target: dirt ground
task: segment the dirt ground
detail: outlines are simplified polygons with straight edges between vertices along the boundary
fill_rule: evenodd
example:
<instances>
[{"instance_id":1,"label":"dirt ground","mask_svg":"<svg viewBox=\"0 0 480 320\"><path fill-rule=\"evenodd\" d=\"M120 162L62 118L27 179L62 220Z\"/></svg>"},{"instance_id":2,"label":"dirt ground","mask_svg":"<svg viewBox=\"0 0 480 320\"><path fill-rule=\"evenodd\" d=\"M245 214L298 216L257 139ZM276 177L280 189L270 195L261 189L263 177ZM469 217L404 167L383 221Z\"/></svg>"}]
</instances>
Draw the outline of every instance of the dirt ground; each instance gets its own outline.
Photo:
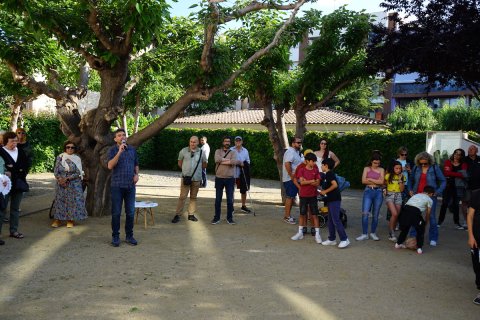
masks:
<instances>
[{"instance_id":1,"label":"dirt ground","mask_svg":"<svg viewBox=\"0 0 480 320\"><path fill-rule=\"evenodd\" d=\"M298 227L282 223L283 207L279 206L278 181L253 180L252 193L256 215L235 213L236 225L228 225L223 219L220 225L212 225L214 194L213 183L199 193L198 223L187 221L185 215L176 226L171 223L179 191L176 173L143 172L139 184L137 199L155 201L160 205L154 209L155 223L144 230L143 220L135 226L135 235L140 244L134 248L123 242L119 248L111 247L110 217L91 218L71 229L64 228L52 229L45 209L20 219L20 230L27 236L22 240L7 238L8 226L3 225L3 237L7 244L0 247L0 319L263 319L470 319L479 319L480 307L472 303L476 291L465 231L455 230L450 215L440 230L439 247L426 246L422 256L408 250L395 250L387 238L384 206L378 233L382 241L355 242L354 238L360 234L361 191L349 189L343 193L343 206L347 211L349 221L347 232L352 243L347 249L317 245L311 235L300 241L289 240ZM25 204L37 202L40 209L52 201L52 178L48 175L32 175L33 193L24 200ZM322 237L327 238L327 229L321 229ZM235 207L239 211L238 198Z\"/></svg>"}]
</instances>

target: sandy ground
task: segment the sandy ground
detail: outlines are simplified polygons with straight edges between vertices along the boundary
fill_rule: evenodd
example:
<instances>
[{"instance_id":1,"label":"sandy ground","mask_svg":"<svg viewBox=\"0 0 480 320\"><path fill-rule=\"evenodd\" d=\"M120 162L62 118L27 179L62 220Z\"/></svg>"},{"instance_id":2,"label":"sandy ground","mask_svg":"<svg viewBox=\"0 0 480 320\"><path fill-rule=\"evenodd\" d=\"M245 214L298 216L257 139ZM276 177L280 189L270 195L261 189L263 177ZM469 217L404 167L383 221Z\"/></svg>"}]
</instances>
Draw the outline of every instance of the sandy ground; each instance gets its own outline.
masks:
<instances>
[{"instance_id":1,"label":"sandy ground","mask_svg":"<svg viewBox=\"0 0 480 320\"><path fill-rule=\"evenodd\" d=\"M44 210L21 217L20 230L27 236L22 240L6 238L7 226L3 227L3 239L8 243L0 248L0 319L287 319L479 319L480 308L471 302L476 294L466 232L455 230L450 215L440 230L439 247L425 247L424 254L420 256L409 250L395 251L387 238L383 206L379 233L381 241L356 242L354 238L360 234L360 219L361 191L348 190L343 193L343 207L348 211L349 223L347 232L353 245L343 250L316 244L310 235L300 241L289 240L298 227L282 223L283 207L279 206L278 182L254 179L251 194L257 216L236 213L237 225L229 225L224 221L218 225L209 225L213 215L214 192L213 183L199 193L198 223L183 220L175 226L170 223L179 193L177 173L161 172L142 173L136 199L155 201L160 205L154 210L155 222L145 230L142 222L135 226L135 235L140 244L135 247L122 243L119 248L110 247L111 233L109 217L91 218L71 229L49 227L48 211ZM31 175L32 192L23 202L42 208L51 203L52 175ZM326 230L322 229L322 237L328 236Z\"/></svg>"}]
</instances>

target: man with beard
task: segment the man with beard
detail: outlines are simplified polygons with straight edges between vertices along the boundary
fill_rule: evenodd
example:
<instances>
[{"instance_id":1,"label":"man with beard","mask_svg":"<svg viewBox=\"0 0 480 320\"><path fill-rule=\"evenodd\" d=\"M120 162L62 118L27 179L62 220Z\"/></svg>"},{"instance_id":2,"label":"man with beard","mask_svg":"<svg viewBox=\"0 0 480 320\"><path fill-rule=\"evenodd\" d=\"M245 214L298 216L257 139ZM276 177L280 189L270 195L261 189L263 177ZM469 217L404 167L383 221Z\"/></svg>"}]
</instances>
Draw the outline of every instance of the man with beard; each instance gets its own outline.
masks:
<instances>
[{"instance_id":1,"label":"man with beard","mask_svg":"<svg viewBox=\"0 0 480 320\"><path fill-rule=\"evenodd\" d=\"M235 224L233 217L233 195L235 182L234 175L237 154L235 150L230 149L231 140L230 137L223 137L222 148L215 150L215 187L216 191L215 206L215 215L211 223L216 224L220 223L221 209L221 205L223 193L224 187L227 200L227 224Z\"/></svg>"},{"instance_id":2,"label":"man with beard","mask_svg":"<svg viewBox=\"0 0 480 320\"><path fill-rule=\"evenodd\" d=\"M295 170L299 164L300 164L304 161L304 157L301 153L302 146L302 142L301 138L295 137L292 140L291 146L286 151L283 158L283 165L282 179L285 190L286 196L285 206L284 221L290 224L296 224L295 219L290 215L293 201L297 195L299 188L299 184L296 179L295 174Z\"/></svg>"}]
</instances>

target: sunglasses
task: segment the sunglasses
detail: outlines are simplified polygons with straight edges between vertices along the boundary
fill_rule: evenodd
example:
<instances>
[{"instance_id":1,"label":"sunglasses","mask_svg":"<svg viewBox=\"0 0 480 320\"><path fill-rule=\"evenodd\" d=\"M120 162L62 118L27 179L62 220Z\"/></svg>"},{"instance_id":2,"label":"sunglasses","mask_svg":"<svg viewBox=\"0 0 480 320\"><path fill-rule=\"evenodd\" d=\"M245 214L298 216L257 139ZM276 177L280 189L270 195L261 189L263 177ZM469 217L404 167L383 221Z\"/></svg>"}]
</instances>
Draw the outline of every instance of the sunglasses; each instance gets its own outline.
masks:
<instances>
[{"instance_id":1,"label":"sunglasses","mask_svg":"<svg viewBox=\"0 0 480 320\"><path fill-rule=\"evenodd\" d=\"M405 153L403 154L399 154L402 156L407 156L409 154Z\"/></svg>"},{"instance_id":2,"label":"sunglasses","mask_svg":"<svg viewBox=\"0 0 480 320\"><path fill-rule=\"evenodd\" d=\"M321 142L320 145L327 145L327 143Z\"/></svg>"},{"instance_id":3,"label":"sunglasses","mask_svg":"<svg viewBox=\"0 0 480 320\"><path fill-rule=\"evenodd\" d=\"M17 132L17 134L21 135L25 135L27 133L25 132Z\"/></svg>"},{"instance_id":4,"label":"sunglasses","mask_svg":"<svg viewBox=\"0 0 480 320\"><path fill-rule=\"evenodd\" d=\"M66 146L66 149L70 149L74 150L77 148L74 146Z\"/></svg>"},{"instance_id":5,"label":"sunglasses","mask_svg":"<svg viewBox=\"0 0 480 320\"><path fill-rule=\"evenodd\" d=\"M419 164L422 166L428 166L428 163L426 162L420 162Z\"/></svg>"}]
</instances>

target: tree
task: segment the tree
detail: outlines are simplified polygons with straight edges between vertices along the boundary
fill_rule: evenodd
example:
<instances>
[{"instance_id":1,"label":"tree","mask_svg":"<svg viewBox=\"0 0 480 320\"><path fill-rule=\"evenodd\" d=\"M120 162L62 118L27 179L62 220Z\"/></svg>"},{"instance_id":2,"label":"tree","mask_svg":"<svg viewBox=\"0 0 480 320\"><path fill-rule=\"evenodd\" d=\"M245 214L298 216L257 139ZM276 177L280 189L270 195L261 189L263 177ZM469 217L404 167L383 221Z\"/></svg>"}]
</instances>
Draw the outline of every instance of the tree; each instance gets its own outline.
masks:
<instances>
[{"instance_id":1,"label":"tree","mask_svg":"<svg viewBox=\"0 0 480 320\"><path fill-rule=\"evenodd\" d=\"M62 130L67 137L81 147L85 170L89 179L87 201L87 209L90 215L105 215L110 213L109 182L110 173L106 167L106 154L112 144L110 125L124 113L123 98L125 91L134 79L129 79L129 63L154 48L165 48L172 44L168 42L170 33L176 31L164 27L169 25L168 5L162 0L95 1L79 0L50 0L28 1L5 0L0 5L0 57L9 68L15 81L37 93L43 93L56 100ZM203 25L202 45L186 52L185 56L196 55L196 63L184 71L186 85L180 98L173 102L162 116L146 127L128 138L128 144L139 146L174 121L178 115L194 102L209 100L214 94L225 91L241 73L248 69L251 64L269 52L279 41L281 35L291 22L299 9L308 0L252 2L238 1L232 6L226 6L216 1L202 1L196 24ZM216 73L225 66L216 59L218 52L231 53L219 40L219 28L228 22L262 10L291 10L291 16L284 21L268 44L240 63L228 73ZM85 93L85 86L82 82L68 86L53 73L54 82L50 84L35 80L30 71L48 65L47 47L50 43L84 59L92 69L97 71L101 79L100 98L97 108L80 117L77 108L77 101ZM26 70L20 60L33 67Z\"/></svg>"},{"instance_id":2,"label":"tree","mask_svg":"<svg viewBox=\"0 0 480 320\"><path fill-rule=\"evenodd\" d=\"M480 98L480 43L476 40L480 30L480 2L476 0L434 0L430 1L408 0L386 0L380 6L403 14L407 17L403 21L398 13L391 18L397 23L398 29L390 30L382 26L376 26L371 44L372 61L390 74L416 72L420 75L418 81L427 83L432 87L442 86L454 84L460 87L466 87L471 90L477 100Z\"/></svg>"},{"instance_id":3,"label":"tree","mask_svg":"<svg viewBox=\"0 0 480 320\"><path fill-rule=\"evenodd\" d=\"M430 130L435 129L437 125L437 121L433 111L425 100L418 100L410 103L404 108L396 108L394 112L390 115L387 122L391 125L391 129L395 131L398 130Z\"/></svg>"}]
</instances>

